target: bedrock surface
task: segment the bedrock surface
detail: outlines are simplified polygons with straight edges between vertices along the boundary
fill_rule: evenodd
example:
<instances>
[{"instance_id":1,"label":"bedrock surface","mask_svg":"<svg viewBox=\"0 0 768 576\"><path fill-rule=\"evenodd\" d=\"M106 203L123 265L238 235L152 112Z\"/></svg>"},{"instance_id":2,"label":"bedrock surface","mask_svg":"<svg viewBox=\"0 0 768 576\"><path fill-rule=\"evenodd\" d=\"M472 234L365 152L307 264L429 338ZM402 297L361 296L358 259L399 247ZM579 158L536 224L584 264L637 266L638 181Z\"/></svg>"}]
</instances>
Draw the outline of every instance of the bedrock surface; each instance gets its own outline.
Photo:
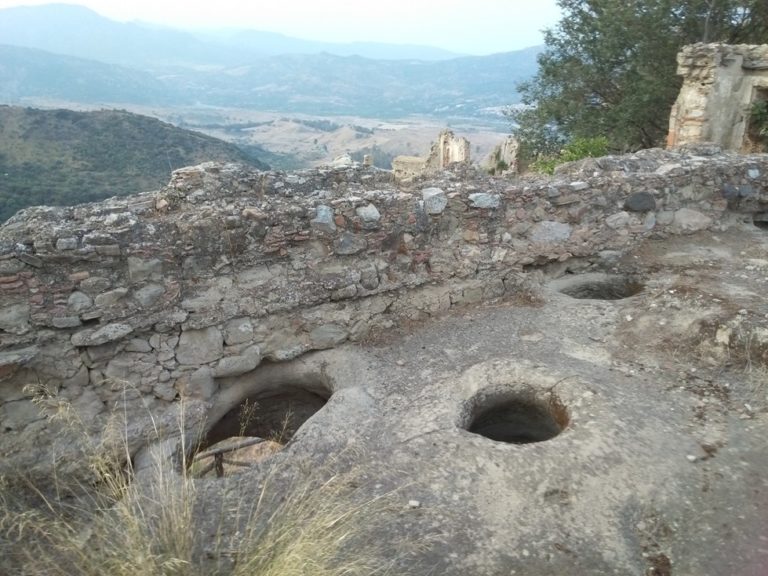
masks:
<instances>
[{"instance_id":1,"label":"bedrock surface","mask_svg":"<svg viewBox=\"0 0 768 576\"><path fill-rule=\"evenodd\" d=\"M278 369L295 381L322 378L334 392L328 404L307 421L287 449L241 476L206 485L209 497L255 492L275 465L291 478L302 474L309 462L319 468L334 459L337 472L353 471L370 481L366 488L372 496L395 489L398 507L390 512L382 538L403 538L428 545L413 562L438 574L716 574L763 575L768 564L768 451L767 306L762 296L768 283L768 235L748 225L723 234L703 234L648 242L616 263L615 273L630 270L644 283L639 294L622 300L576 299L558 292L561 283L538 271L541 287L534 305L506 304L458 311L414 329L391 332L378 341L314 353L286 365L266 367L262 382L273 380ZM491 440L466 430L483 403L509 407L510 400L567 411L567 422L560 433L545 441L517 444ZM532 426L512 410L520 427Z\"/></svg>"}]
</instances>

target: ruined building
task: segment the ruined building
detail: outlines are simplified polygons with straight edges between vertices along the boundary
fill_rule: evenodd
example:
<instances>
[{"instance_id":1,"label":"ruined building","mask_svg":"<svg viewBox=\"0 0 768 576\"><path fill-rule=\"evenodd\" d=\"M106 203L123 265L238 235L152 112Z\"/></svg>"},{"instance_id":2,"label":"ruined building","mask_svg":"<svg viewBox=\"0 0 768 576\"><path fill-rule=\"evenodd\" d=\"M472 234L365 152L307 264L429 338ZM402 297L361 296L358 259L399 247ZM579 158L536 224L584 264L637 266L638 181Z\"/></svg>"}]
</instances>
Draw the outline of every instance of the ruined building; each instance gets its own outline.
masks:
<instances>
[{"instance_id":1,"label":"ruined building","mask_svg":"<svg viewBox=\"0 0 768 576\"><path fill-rule=\"evenodd\" d=\"M519 169L518 162L518 156L520 148L520 142L513 136L508 136L503 142L496 146L485 163L484 167L492 173L499 175L506 173L517 173Z\"/></svg>"},{"instance_id":2,"label":"ruined building","mask_svg":"<svg viewBox=\"0 0 768 576\"><path fill-rule=\"evenodd\" d=\"M678 74L683 76L683 86L671 114L668 141L669 147L692 143L709 142L717 144L725 149L746 152L760 151L759 144L750 129L750 111L755 102L768 99L768 45L695 44L684 48L678 56Z\"/></svg>"},{"instance_id":3,"label":"ruined building","mask_svg":"<svg viewBox=\"0 0 768 576\"><path fill-rule=\"evenodd\" d=\"M0 227L0 478L19 471L44 477L55 463L58 477L89 471L82 455L88 446L116 451L142 484L157 467L170 473L185 446L204 448L193 457L202 471L220 441L257 451L258 462L237 461L244 481L227 478L229 462L221 459L222 478L194 480L201 496L190 504L204 547L238 537L227 500L213 513L216 493L253 503L275 466L289 479L332 464L368 480L348 499L372 501L393 485L391 511L375 542L400 534L414 542L430 542L408 574L492 576L498 574L671 574L746 574L762 574L768 554L754 543L768 511L768 401L763 374L768 364L768 311L763 295L768 285L768 238L758 225L768 212L768 155L725 154L710 145L587 160L566 167L552 178L497 179L460 165L415 183L392 183L391 173L362 165L287 173L250 171L234 165L209 164L178 170L163 190L71 208L29 207ZM8 569L0 547L0 573L21 574ZM286 443L256 445L274 437Z\"/></svg>"},{"instance_id":4,"label":"ruined building","mask_svg":"<svg viewBox=\"0 0 768 576\"><path fill-rule=\"evenodd\" d=\"M237 165L211 163L175 170L168 185L157 191L80 206L27 208L0 226L0 489L13 477L43 479L43 489L69 477L95 483L88 455L115 454L113 466L148 495L140 511L153 531L165 501L149 488L160 477L182 487L185 507L200 562L224 562L196 574L258 573L218 569L250 542L237 516L256 505L272 526L296 479L309 478L311 487L343 485L331 498L366 515L344 543L399 574L458 576L609 574L765 576L768 563L768 385L768 154L744 155L703 143L563 164L554 176L493 177L468 165L469 143L444 131L428 158L398 159L393 174L344 157L334 165L289 173L250 170ZM673 117L673 140L743 141L745 108L760 92L757 48L697 46L680 57L690 73ZM0 492L0 574L38 574L9 567L9 558L33 556L26 533L4 517ZM289 541L314 519L325 533L336 522L299 499L308 516L287 515ZM392 562L397 537L407 538L408 561ZM77 551L93 549L89 530L75 535ZM381 513L368 514L365 502L384 502ZM274 486L281 498L263 498L265 485ZM725 94L740 94L736 111Z\"/></svg>"},{"instance_id":5,"label":"ruined building","mask_svg":"<svg viewBox=\"0 0 768 576\"><path fill-rule=\"evenodd\" d=\"M455 163L470 163L470 142L464 137L456 137L451 130L444 130L432 146L428 157L397 156L392 162L395 178L399 181L425 175L433 175Z\"/></svg>"}]
</instances>

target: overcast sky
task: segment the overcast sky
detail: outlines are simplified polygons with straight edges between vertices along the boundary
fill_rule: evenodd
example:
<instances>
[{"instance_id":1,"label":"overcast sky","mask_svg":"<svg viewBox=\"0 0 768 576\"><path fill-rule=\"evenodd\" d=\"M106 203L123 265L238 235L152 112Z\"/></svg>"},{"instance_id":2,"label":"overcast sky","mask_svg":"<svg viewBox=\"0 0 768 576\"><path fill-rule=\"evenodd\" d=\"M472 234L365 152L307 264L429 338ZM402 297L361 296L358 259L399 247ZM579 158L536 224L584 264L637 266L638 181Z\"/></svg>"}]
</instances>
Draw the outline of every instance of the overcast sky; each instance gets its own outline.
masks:
<instances>
[{"instance_id":1,"label":"overcast sky","mask_svg":"<svg viewBox=\"0 0 768 576\"><path fill-rule=\"evenodd\" d=\"M139 20L185 28L198 27L236 27L272 31L303 38L338 42L361 41L376 41L405 44L421 44L440 47L461 53L482 54L514 50L542 43L541 29L555 25L560 16L554 0L263 0L259 1L235 0L198 1L194 0L76 0L68 3L87 6L105 16L124 21ZM12 6L51 3L44 0L0 0L0 9Z\"/></svg>"}]
</instances>

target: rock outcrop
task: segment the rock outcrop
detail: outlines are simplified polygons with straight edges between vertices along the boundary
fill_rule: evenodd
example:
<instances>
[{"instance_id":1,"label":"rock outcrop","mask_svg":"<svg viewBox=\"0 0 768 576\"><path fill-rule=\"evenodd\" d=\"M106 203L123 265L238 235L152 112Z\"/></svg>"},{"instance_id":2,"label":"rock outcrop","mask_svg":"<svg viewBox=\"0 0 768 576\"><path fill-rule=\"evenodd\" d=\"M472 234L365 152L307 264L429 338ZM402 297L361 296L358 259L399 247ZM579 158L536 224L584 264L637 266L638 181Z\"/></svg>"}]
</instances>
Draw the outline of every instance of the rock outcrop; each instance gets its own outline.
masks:
<instances>
[{"instance_id":1,"label":"rock outcrop","mask_svg":"<svg viewBox=\"0 0 768 576\"><path fill-rule=\"evenodd\" d=\"M63 412L78 418L92 437L106 442L117 420L131 454L142 448L150 431L170 434L177 429L182 402L187 426L203 425L208 410L226 390L223 381L252 372L264 359L281 363L313 350L327 349L464 305L521 295L527 290L528 271L545 264L624 251L644 238L726 226L730 218L764 212L768 199L768 155L740 156L705 147L674 151L648 150L631 156L590 159L564 167L554 179L531 178L515 183L486 176L461 163L418 185L392 184L391 173L369 167L325 168L292 173L250 171L235 165L207 164L175 171L169 185L161 191L70 208L37 207L21 211L0 229L0 471L16 467L43 469L51 463L45 452L54 446L61 456L77 450L71 440L61 435L58 423L43 416Z\"/></svg>"}]
</instances>

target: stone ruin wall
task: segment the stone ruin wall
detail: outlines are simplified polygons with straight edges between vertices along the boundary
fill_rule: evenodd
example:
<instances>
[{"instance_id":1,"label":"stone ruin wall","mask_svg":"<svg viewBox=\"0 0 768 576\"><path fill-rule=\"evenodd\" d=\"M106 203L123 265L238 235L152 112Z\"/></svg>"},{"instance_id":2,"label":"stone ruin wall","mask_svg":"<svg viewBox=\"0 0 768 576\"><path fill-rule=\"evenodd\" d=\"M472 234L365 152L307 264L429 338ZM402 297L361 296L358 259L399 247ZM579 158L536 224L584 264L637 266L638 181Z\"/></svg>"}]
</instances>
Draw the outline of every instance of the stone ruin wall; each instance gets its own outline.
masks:
<instances>
[{"instance_id":1,"label":"stone ruin wall","mask_svg":"<svg viewBox=\"0 0 768 576\"><path fill-rule=\"evenodd\" d=\"M678 56L678 74L684 78L681 91L671 113L668 146L707 142L711 142L729 150L751 152L755 145L748 138L748 120L752 103L760 98L768 98L768 45L695 44L684 48Z\"/></svg>"},{"instance_id":2,"label":"stone ruin wall","mask_svg":"<svg viewBox=\"0 0 768 576\"><path fill-rule=\"evenodd\" d=\"M456 137L452 131L444 130L439 135L437 141L433 143L427 157L399 156L393 159L392 166L395 179L401 181L435 174L449 167L454 164L469 163L471 158L471 146L469 141L462 137Z\"/></svg>"},{"instance_id":3,"label":"stone ruin wall","mask_svg":"<svg viewBox=\"0 0 768 576\"><path fill-rule=\"evenodd\" d=\"M483 167L487 170L496 175L508 174L515 174L519 172L518 156L520 151L520 142L513 136L508 136L505 140L494 148Z\"/></svg>"},{"instance_id":4,"label":"stone ruin wall","mask_svg":"<svg viewBox=\"0 0 768 576\"><path fill-rule=\"evenodd\" d=\"M768 210L768 155L738 156L703 147L686 151L645 150L632 156L591 159L563 167L553 179L495 180L465 165L410 184L394 184L391 173L369 167L312 170L294 173L246 171L236 166L208 164L175 171L169 185L161 191L70 208L31 207L0 228L0 471L16 467L40 471L51 465L50 450L70 456L76 447L57 421L44 416L58 414L82 423L95 441L107 442L114 434L114 422L134 455L154 433L174 434L183 405L188 424L200 423L225 390L228 378L251 374L263 361L284 362L313 350L330 348L445 312L454 307L524 295L532 268L581 257L602 264L646 238L723 227L734 217L749 219L750 213Z\"/></svg>"}]
</instances>

